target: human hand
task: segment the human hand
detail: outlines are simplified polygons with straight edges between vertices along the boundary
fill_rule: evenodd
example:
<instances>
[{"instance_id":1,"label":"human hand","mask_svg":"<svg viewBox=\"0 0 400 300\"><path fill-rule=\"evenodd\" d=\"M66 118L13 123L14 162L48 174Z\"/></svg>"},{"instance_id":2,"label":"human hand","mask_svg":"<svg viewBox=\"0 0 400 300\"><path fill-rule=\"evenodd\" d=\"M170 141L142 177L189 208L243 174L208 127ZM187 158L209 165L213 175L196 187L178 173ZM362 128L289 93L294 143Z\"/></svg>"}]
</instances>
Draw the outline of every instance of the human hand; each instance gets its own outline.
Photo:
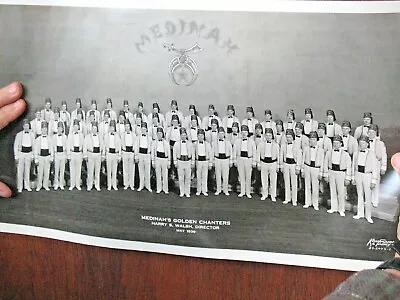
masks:
<instances>
[{"instance_id":1,"label":"human hand","mask_svg":"<svg viewBox=\"0 0 400 300\"><path fill-rule=\"evenodd\" d=\"M26 106L26 102L22 99L20 99L23 91L22 84L15 82L1 89L0 90L0 131L10 123L19 117L25 110ZM11 189L4 183L0 182L0 197L11 197L12 193Z\"/></svg>"}]
</instances>

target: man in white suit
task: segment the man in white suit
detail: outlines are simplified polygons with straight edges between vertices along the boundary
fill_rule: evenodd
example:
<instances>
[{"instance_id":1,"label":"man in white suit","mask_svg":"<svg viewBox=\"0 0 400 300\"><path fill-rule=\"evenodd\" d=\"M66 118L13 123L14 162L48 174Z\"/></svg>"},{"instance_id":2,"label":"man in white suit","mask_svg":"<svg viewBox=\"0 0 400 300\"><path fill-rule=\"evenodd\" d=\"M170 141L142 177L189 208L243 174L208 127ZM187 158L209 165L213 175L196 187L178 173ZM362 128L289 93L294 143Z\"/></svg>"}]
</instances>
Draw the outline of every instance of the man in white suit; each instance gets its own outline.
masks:
<instances>
[{"instance_id":1,"label":"man in white suit","mask_svg":"<svg viewBox=\"0 0 400 300\"><path fill-rule=\"evenodd\" d=\"M224 128L226 132L226 137L230 142L232 139L232 134L233 128L232 130L233 124L235 122L239 124L240 127L240 123L239 119L235 114L235 109L233 105L231 104L230 103L227 107L227 116L225 116L222 120L222 125Z\"/></svg>"},{"instance_id":2,"label":"man in white suit","mask_svg":"<svg viewBox=\"0 0 400 300\"><path fill-rule=\"evenodd\" d=\"M311 131L317 131L318 127L318 123L317 121L313 119L313 113L311 108L306 108L305 111L305 119L301 121L304 127L304 133L308 138L309 136Z\"/></svg>"},{"instance_id":3,"label":"man in white suit","mask_svg":"<svg viewBox=\"0 0 400 300\"><path fill-rule=\"evenodd\" d=\"M51 137L48 136L48 124L45 120L42 124L42 132L41 136L37 137L35 143L35 162L38 166L38 173L37 186L36 191L40 191L42 187L47 191L49 191L50 171L50 165L54 158L54 151Z\"/></svg>"},{"instance_id":4,"label":"man in white suit","mask_svg":"<svg viewBox=\"0 0 400 300\"><path fill-rule=\"evenodd\" d=\"M380 170L379 171L376 155L372 149L368 149L369 138L363 134L359 140L359 150L354 155L352 165L352 182L357 188L358 201L357 210L357 214L352 218L357 219L365 217L368 222L372 224L373 222L371 215L372 203L371 199L372 197L372 192L375 188L378 178Z\"/></svg>"},{"instance_id":5,"label":"man in white suit","mask_svg":"<svg viewBox=\"0 0 400 300\"><path fill-rule=\"evenodd\" d=\"M124 132L121 136L122 163L123 167L123 178L124 190L127 190L129 187L133 192L135 181L135 153L137 149L135 149L136 137L132 130L129 120L125 119L124 124L125 128Z\"/></svg>"},{"instance_id":6,"label":"man in white suit","mask_svg":"<svg viewBox=\"0 0 400 300\"><path fill-rule=\"evenodd\" d=\"M45 107L41 112L41 118L45 121L49 123L54 119L54 113L52 109L52 102L50 98L46 98L45 101Z\"/></svg>"},{"instance_id":7,"label":"man in white suit","mask_svg":"<svg viewBox=\"0 0 400 300\"><path fill-rule=\"evenodd\" d=\"M67 158L69 159L70 171L70 185L69 190L73 190L76 187L80 192L81 188L81 172L83 156L84 137L82 132L79 132L79 122L76 118L73 122L72 132L68 135L67 146L68 144L67 153Z\"/></svg>"},{"instance_id":8,"label":"man in white suit","mask_svg":"<svg viewBox=\"0 0 400 300\"><path fill-rule=\"evenodd\" d=\"M218 122L218 127L220 126L222 121L221 120L218 116L215 110L215 108L213 104L210 104L208 107L208 115L203 118L202 125L201 127L205 129L206 131L206 132L211 130L213 120L217 120Z\"/></svg>"},{"instance_id":9,"label":"man in white suit","mask_svg":"<svg viewBox=\"0 0 400 300\"><path fill-rule=\"evenodd\" d=\"M141 134L136 138L135 155L135 159L138 164L139 176L140 179L138 191L140 192L145 188L150 192L152 192L150 179L151 163L152 138L148 133L147 123L142 122L141 127Z\"/></svg>"},{"instance_id":10,"label":"man in white suit","mask_svg":"<svg viewBox=\"0 0 400 300\"><path fill-rule=\"evenodd\" d=\"M324 160L325 153L323 148L318 145L318 135L316 131L311 131L309 135L309 145L304 148L303 153L303 160L302 169L301 173L304 178L305 182L305 205L302 207L307 208L313 206L315 210L319 210L319 183L323 176Z\"/></svg>"},{"instance_id":11,"label":"man in white suit","mask_svg":"<svg viewBox=\"0 0 400 300\"><path fill-rule=\"evenodd\" d=\"M270 109L266 109L264 112L265 118L265 120L261 123L264 133L267 128L271 128L273 132L274 140L276 136L276 125L275 121L272 120L272 113Z\"/></svg>"},{"instance_id":12,"label":"man in white suit","mask_svg":"<svg viewBox=\"0 0 400 300\"><path fill-rule=\"evenodd\" d=\"M183 125L182 124L184 119L183 113L178 110L178 105L177 101L173 99L172 101L171 99L170 107L171 109L166 113L165 117L166 125L165 125L167 128L172 126L172 119L174 115L176 115L178 119L179 124Z\"/></svg>"},{"instance_id":13,"label":"man in white suit","mask_svg":"<svg viewBox=\"0 0 400 300\"><path fill-rule=\"evenodd\" d=\"M387 169L387 152L386 147L384 142L380 140L379 129L376 124L372 124L369 129L368 133L369 141L369 149L373 150L376 156L378 163L379 172L375 188L373 189L372 196L372 205L377 208L379 203L380 183L381 177L386 173Z\"/></svg>"},{"instance_id":14,"label":"man in white suit","mask_svg":"<svg viewBox=\"0 0 400 300\"><path fill-rule=\"evenodd\" d=\"M164 131L162 127L157 127L157 139L152 142L152 149L151 154L152 160L152 164L154 167L156 175L156 193L159 194L162 190L165 194L169 194L168 181L168 170L171 165L171 156L170 147L165 137Z\"/></svg>"},{"instance_id":15,"label":"man in white suit","mask_svg":"<svg viewBox=\"0 0 400 300\"><path fill-rule=\"evenodd\" d=\"M112 187L116 191L118 190L117 179L118 163L121 158L121 141L119 136L116 132L116 124L115 120L110 120L109 133L105 137L105 150L107 173L107 189L110 191Z\"/></svg>"},{"instance_id":16,"label":"man in white suit","mask_svg":"<svg viewBox=\"0 0 400 300\"><path fill-rule=\"evenodd\" d=\"M264 201L270 194L272 202L276 202L277 188L277 178L279 154L279 146L273 138L273 129L268 126L265 130L265 140L258 145L256 159L258 168L261 172L261 176L262 194L261 200Z\"/></svg>"},{"instance_id":17,"label":"man in white suit","mask_svg":"<svg viewBox=\"0 0 400 300\"><path fill-rule=\"evenodd\" d=\"M101 165L102 157L105 155L104 150L104 141L102 137L98 131L98 123L94 121L91 125L91 132L85 137L84 146L84 157L87 161L87 191L90 191L94 186L97 191L101 191L100 184L100 177Z\"/></svg>"},{"instance_id":18,"label":"man in white suit","mask_svg":"<svg viewBox=\"0 0 400 300\"><path fill-rule=\"evenodd\" d=\"M185 196L189 198L190 196L191 171L194 166L194 157L195 157L193 144L188 141L187 136L187 132L185 128L180 128L180 141L175 143L173 152L175 165L177 165L178 175L179 181L180 197Z\"/></svg>"},{"instance_id":19,"label":"man in white suit","mask_svg":"<svg viewBox=\"0 0 400 300\"><path fill-rule=\"evenodd\" d=\"M331 140L333 144L333 137L337 135L342 136L342 129L340 125L336 122L336 118L335 113L333 110L329 109L326 114L327 116L326 129L326 133L327 137L331 139Z\"/></svg>"},{"instance_id":20,"label":"man in white suit","mask_svg":"<svg viewBox=\"0 0 400 300\"><path fill-rule=\"evenodd\" d=\"M233 163L237 166L239 175L240 188L240 192L238 197L243 197L245 194L249 199L252 198L251 193L251 186L252 168L256 166L256 148L254 140L248 137L249 131L249 127L246 125L242 125L241 130L242 138L237 139L234 145L233 158Z\"/></svg>"},{"instance_id":21,"label":"man in white suit","mask_svg":"<svg viewBox=\"0 0 400 300\"><path fill-rule=\"evenodd\" d=\"M19 132L16 136L14 144L14 154L17 165L17 189L20 194L25 186L26 191L31 191L30 182L30 170L32 162L34 158L35 134L32 132L30 123L27 119L23 119L23 130Z\"/></svg>"},{"instance_id":22,"label":"man in white suit","mask_svg":"<svg viewBox=\"0 0 400 300\"><path fill-rule=\"evenodd\" d=\"M294 142L295 135L293 129L286 129L286 139L284 143L282 143L280 151L280 165L282 165L283 171L285 190L285 200L282 204L287 204L291 202L293 206L297 206L298 179L298 175L300 174L302 162L302 152L299 144Z\"/></svg>"},{"instance_id":23,"label":"man in white suit","mask_svg":"<svg viewBox=\"0 0 400 300\"><path fill-rule=\"evenodd\" d=\"M194 145L195 149L195 155L197 178L197 191L196 195L198 196L202 193L204 196L208 196L208 188L207 184L208 180L208 172L211 168L213 164L214 158L212 151L211 144L205 141L205 129L198 129L198 142Z\"/></svg>"},{"instance_id":24,"label":"man in white suit","mask_svg":"<svg viewBox=\"0 0 400 300\"><path fill-rule=\"evenodd\" d=\"M214 156L215 167L216 183L216 190L215 195L217 196L222 192L227 196L229 196L228 188L229 172L230 168L232 165L233 159L232 150L232 146L230 142L225 138L225 130L222 126L218 128L218 140L213 142L212 147L213 152Z\"/></svg>"},{"instance_id":25,"label":"man in white suit","mask_svg":"<svg viewBox=\"0 0 400 300\"><path fill-rule=\"evenodd\" d=\"M372 113L370 112L365 112L363 116L363 125L359 126L355 129L354 136L356 139L357 140L363 135L368 136L368 132L371 125L372 125L373 121Z\"/></svg>"},{"instance_id":26,"label":"man in white suit","mask_svg":"<svg viewBox=\"0 0 400 300\"><path fill-rule=\"evenodd\" d=\"M326 212L330 213L339 212L340 216L345 217L345 186L349 185L351 178L352 171L351 167L351 160L350 156L347 152L342 149L342 138L339 134L333 137L333 149L327 152L325 156L324 167L324 177L327 182L329 182L330 188L331 204L331 208Z\"/></svg>"},{"instance_id":27,"label":"man in white suit","mask_svg":"<svg viewBox=\"0 0 400 300\"><path fill-rule=\"evenodd\" d=\"M59 121L57 127L57 133L52 136L52 141L54 148L54 190L57 190L59 188L64 191L65 181L65 168L67 157L67 137L65 133L65 125L63 121Z\"/></svg>"}]
</instances>

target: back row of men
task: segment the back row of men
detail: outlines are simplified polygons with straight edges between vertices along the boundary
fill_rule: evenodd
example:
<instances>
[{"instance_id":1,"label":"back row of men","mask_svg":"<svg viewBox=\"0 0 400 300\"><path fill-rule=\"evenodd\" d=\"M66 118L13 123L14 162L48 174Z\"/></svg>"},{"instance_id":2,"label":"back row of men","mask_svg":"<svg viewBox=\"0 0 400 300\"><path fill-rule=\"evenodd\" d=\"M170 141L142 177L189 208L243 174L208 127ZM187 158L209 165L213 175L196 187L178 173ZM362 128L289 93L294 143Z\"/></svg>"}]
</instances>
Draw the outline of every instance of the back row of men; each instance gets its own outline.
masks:
<instances>
[{"instance_id":1,"label":"back row of men","mask_svg":"<svg viewBox=\"0 0 400 300\"><path fill-rule=\"evenodd\" d=\"M352 182L357 185L358 201L358 213L355 218L365 217L371 224L371 204L378 206L380 175L385 174L387 157L385 145L379 138L379 130L377 125L370 125L366 135L361 135L358 141L350 135L351 123L345 120L340 128L341 136L336 132L332 139L327 136L327 123L318 123L316 131L305 134L304 124L300 122L294 123L294 130L289 128L284 132L283 124L276 122L275 129L256 122L252 135L248 125L242 124L239 132L239 123L235 121L226 129L218 124L218 120L212 118L208 132L200 128L195 115L190 117L191 125L189 130L179 126L180 122L179 118L175 113L171 118L171 127L167 127L167 134L162 126L156 126L156 138L149 132L148 123L142 121L138 131L132 131L131 122L124 120L124 130L117 133L117 121L109 120L107 130L99 135L100 124L93 120L89 133L85 136L81 128L82 121L74 120L71 132L68 136L64 134L65 124L59 120L57 124L57 133L51 136L46 120L41 123L41 133L36 138L30 127L31 123L24 121L24 129L17 134L14 146L15 155L18 165L18 191L22 191L24 184L26 189L30 190L29 170L33 159L38 165L38 176L37 191L43 187L49 189L50 162L54 161L55 171L55 188L64 188L64 175L66 160L69 159L70 173L70 191L74 188L81 189L81 174L82 160L87 159L88 176L87 181L87 190L94 188L100 190L100 178L101 161L106 160L107 184L108 190L117 189L117 177L118 163L122 158L124 188L134 190L135 162L138 163L140 179L139 191L146 187L150 192L150 168L154 166L157 180L157 193L163 192L168 193L168 169L177 170L179 181L180 196L190 197L191 173L195 166L197 178L197 194L208 194L207 180L209 168L214 168L216 179L216 196L222 192L228 196L228 181L230 169L235 166L239 174L240 190L239 197L246 196L251 199L251 180L253 168L257 168L261 172L262 194L261 200L265 200L270 194L272 201L276 201L277 175L279 171L283 172L285 191L285 204L291 202L297 207L298 175L303 175L305 182L305 208L312 206L318 210L320 180L324 178L330 184L331 206L329 213L338 212L341 216L345 215L344 209L346 185ZM366 114L366 118L372 118Z\"/></svg>"},{"instance_id":2,"label":"back row of men","mask_svg":"<svg viewBox=\"0 0 400 300\"><path fill-rule=\"evenodd\" d=\"M216 111L213 104L209 104L207 116L200 118L194 104L189 105L189 113L186 117L178 108L178 104L176 100L172 100L170 104L170 110L163 115L157 102L152 104L152 111L149 115L144 113L144 106L142 102L138 103L136 111L131 112L128 100L123 101L123 109L117 113L113 108L112 100L108 97L107 102L107 107L102 111L98 110L96 101L92 100L90 109L86 112L82 109L82 103L80 98L76 99L76 108L70 113L67 109L67 103L63 101L60 109L58 108L52 109L52 104L51 99L47 98L43 109L37 109L35 117L31 122L31 127L36 136L41 135L41 123L46 120L49 124L49 135L57 133L58 122L62 121L65 127L64 131L68 133L72 132L72 125L75 120L79 120L79 131L85 135L91 132L91 127L93 122L97 122L99 127L99 133L103 135L108 133L109 122L112 120L117 121L116 128L117 133L121 134L125 131L124 121L128 120L136 134L140 134L140 129L142 122L146 122L152 138L156 140L156 131L158 127L162 127L167 135L171 127L176 127L173 123L173 116L177 116L178 120L178 127L183 127L189 130L192 128L202 128L207 132L212 130L212 122L217 120L216 127L223 126L227 134L232 134L233 127L236 122L239 129L241 125L247 125L249 129L249 137L255 133L257 124L261 124L264 131L267 128L271 128L275 136L280 133L277 127L281 126L281 133L288 129L294 129L296 124L296 118L293 110L287 111L287 120L273 120L271 110L265 109L263 120L258 120L255 116L253 107L246 107L246 117L241 122L236 115L235 109L233 105L228 105L225 116L221 118ZM326 136L332 139L336 135L343 135L342 126L336 122L336 117L333 110L328 110L326 114ZM304 120L299 121L303 124L304 134L308 137L311 131L317 131L319 122L314 119L312 108L305 108ZM356 128L353 136L358 140L361 135L367 135L369 127L373 122L372 114L368 112L364 114L363 125ZM189 133L189 138L193 140L197 140L197 132L194 130Z\"/></svg>"}]
</instances>

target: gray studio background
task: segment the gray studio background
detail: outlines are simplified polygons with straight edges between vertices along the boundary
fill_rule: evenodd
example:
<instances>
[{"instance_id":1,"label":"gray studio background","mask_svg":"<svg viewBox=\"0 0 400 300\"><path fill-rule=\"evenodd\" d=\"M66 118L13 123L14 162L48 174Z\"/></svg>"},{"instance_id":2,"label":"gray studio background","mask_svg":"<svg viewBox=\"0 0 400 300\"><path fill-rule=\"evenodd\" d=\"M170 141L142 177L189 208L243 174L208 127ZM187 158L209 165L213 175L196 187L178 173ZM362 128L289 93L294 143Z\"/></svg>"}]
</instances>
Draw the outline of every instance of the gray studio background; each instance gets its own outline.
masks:
<instances>
[{"instance_id":1,"label":"gray studio background","mask_svg":"<svg viewBox=\"0 0 400 300\"><path fill-rule=\"evenodd\" d=\"M394 14L366 15L285 13L145 11L114 9L44 7L13 7L1 6L0 11L0 83L4 85L14 79L24 83L28 91L26 98L34 106L44 104L44 97L52 97L55 106L59 106L62 100L68 100L72 109L76 97L81 97L87 107L92 98L98 99L100 108L104 107L106 97L112 97L116 108L121 107L123 99L128 99L135 108L138 101L146 101L145 108L149 110L153 101L158 101L163 111L167 110L171 98L177 99L181 109L185 114L190 103L196 104L201 115L205 115L208 103L214 103L218 111L225 113L227 103L235 104L240 119L244 117L245 107L250 104L255 107L257 117L262 118L262 110L270 108L276 117L284 117L287 109L294 108L300 118L307 106L313 107L316 120L325 120L325 111L329 108L334 109L339 120L361 121L363 111L372 111L377 123L385 128L396 126L399 113L398 97L400 90L399 80L400 36L400 17ZM175 55L162 48L163 42L174 42L178 48L190 47L197 41L204 51L190 55L198 63L199 73L197 81L191 87L177 86L168 77L168 64ZM189 34L191 21L204 25L204 30ZM238 47L228 54L228 48L221 47L228 38ZM166 21L176 25L176 33L167 37ZM143 35L149 37L142 48L144 54L137 51L135 43L140 42ZM157 40L150 28L158 24L159 31ZM180 21L186 22L186 29L181 33ZM219 29L209 35L213 28Z\"/></svg>"}]
</instances>

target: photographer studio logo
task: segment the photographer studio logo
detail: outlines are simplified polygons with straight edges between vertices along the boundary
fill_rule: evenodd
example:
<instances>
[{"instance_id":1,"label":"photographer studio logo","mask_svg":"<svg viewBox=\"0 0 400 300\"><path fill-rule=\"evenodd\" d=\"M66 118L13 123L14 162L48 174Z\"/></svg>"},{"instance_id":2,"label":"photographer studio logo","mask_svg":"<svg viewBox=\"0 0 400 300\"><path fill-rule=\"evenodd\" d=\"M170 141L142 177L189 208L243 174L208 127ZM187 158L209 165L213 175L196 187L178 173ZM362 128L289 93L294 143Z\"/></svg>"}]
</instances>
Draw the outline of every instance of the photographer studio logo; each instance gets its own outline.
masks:
<instances>
[{"instance_id":1,"label":"photographer studio logo","mask_svg":"<svg viewBox=\"0 0 400 300\"><path fill-rule=\"evenodd\" d=\"M170 51L176 52L178 54L171 61L169 65L169 74L172 81L177 85L182 85L189 86L193 84L196 80L198 75L198 68L196 62L188 55L191 53L195 53L199 52L203 50L197 43L189 48L185 48L179 49L175 48L173 43L170 44L164 43L163 47Z\"/></svg>"},{"instance_id":2,"label":"photographer studio logo","mask_svg":"<svg viewBox=\"0 0 400 300\"><path fill-rule=\"evenodd\" d=\"M369 250L382 251L391 251L391 247L393 246L395 242L384 239L379 239L371 238L367 243L366 245Z\"/></svg>"}]
</instances>

